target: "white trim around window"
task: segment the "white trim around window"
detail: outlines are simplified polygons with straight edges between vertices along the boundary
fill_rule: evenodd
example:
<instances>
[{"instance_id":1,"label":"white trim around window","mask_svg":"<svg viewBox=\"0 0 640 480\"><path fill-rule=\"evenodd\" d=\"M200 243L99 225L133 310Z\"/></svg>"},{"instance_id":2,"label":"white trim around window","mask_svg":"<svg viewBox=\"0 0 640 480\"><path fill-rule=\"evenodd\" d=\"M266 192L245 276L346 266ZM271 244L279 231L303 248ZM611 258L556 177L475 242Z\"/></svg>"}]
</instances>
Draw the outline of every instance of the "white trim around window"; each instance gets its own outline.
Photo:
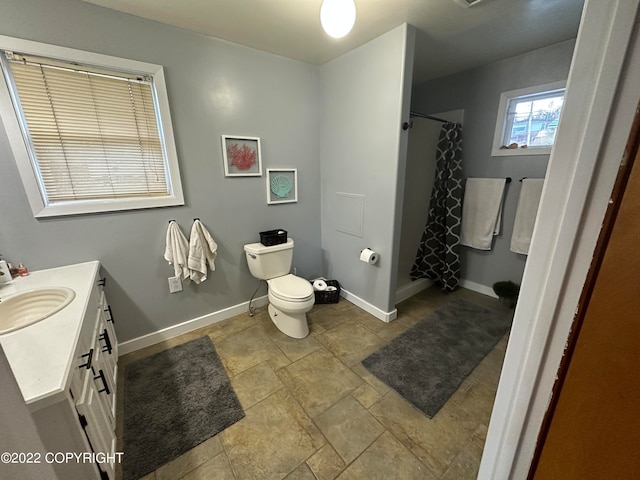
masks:
<instances>
[{"instance_id":1,"label":"white trim around window","mask_svg":"<svg viewBox=\"0 0 640 480\"><path fill-rule=\"evenodd\" d=\"M509 103L512 99L524 96L564 89L566 86L566 81L560 81L551 83L504 92L501 94L500 99L492 147L491 156L517 156L540 155L549 155L551 152L551 147L533 147L513 149L508 149L500 148L502 144L507 120L507 111Z\"/></svg>"},{"instance_id":2,"label":"white trim around window","mask_svg":"<svg viewBox=\"0 0 640 480\"><path fill-rule=\"evenodd\" d=\"M83 65L105 68L153 78L156 100L157 116L166 155L166 172L169 194L161 196L66 201L47 204L41 191L36 167L32 161L20 125L20 118L13 105L8 85L3 75L0 74L0 115L8 136L10 144L34 217L47 217L172 206L183 205L184 201L165 80L162 66L25 40L0 35L0 49L77 63Z\"/></svg>"}]
</instances>

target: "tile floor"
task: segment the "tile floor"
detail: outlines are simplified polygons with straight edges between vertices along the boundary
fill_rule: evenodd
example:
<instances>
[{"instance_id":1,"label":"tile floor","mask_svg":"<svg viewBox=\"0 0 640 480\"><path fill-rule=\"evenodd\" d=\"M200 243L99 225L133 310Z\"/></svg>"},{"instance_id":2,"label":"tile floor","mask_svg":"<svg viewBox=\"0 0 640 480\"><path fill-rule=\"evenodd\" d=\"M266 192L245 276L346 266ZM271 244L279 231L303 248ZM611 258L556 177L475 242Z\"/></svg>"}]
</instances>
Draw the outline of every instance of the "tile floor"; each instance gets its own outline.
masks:
<instances>
[{"instance_id":1,"label":"tile floor","mask_svg":"<svg viewBox=\"0 0 640 480\"><path fill-rule=\"evenodd\" d=\"M212 339L246 414L241 421L144 477L143 480L220 480L271 479L306 480L393 479L460 480L476 478L507 341L506 335L478 366L432 420L374 377L360 364L361 360L423 318L442 303L454 298L464 298L501 309L496 299L462 289L446 296L432 287L398 305L398 318L389 324L384 323L343 299L338 304L316 305L309 314L310 336L301 340L290 339L275 328L263 306L254 317L243 314L119 358L120 368L140 358L205 335ZM122 451L122 395L119 395L118 451Z\"/></svg>"}]
</instances>

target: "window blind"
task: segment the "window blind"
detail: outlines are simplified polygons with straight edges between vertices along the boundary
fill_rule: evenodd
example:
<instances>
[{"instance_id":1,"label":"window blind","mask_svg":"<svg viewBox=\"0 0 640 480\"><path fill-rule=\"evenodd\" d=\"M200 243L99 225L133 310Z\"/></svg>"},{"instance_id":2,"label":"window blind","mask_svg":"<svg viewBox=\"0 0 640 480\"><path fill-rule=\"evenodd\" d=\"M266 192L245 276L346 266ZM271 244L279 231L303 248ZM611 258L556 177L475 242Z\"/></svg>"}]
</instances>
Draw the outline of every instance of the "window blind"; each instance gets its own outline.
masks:
<instances>
[{"instance_id":1,"label":"window blind","mask_svg":"<svg viewBox=\"0 0 640 480\"><path fill-rule=\"evenodd\" d=\"M170 195L170 185L167 179L165 151L156 115L152 79L128 76L119 72L111 72L7 52L14 92L18 95L25 134L35 162L46 203L117 198L165 196Z\"/></svg>"}]
</instances>

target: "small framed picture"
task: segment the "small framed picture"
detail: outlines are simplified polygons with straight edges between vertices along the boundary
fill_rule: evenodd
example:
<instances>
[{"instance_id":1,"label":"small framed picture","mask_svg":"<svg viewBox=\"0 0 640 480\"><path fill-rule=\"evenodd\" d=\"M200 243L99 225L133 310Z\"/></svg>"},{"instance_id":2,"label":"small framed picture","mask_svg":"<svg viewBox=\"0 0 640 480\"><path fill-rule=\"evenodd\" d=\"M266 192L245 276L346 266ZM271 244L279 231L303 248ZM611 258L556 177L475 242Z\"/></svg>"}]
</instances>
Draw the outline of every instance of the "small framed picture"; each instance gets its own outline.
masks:
<instances>
[{"instance_id":1,"label":"small framed picture","mask_svg":"<svg viewBox=\"0 0 640 480\"><path fill-rule=\"evenodd\" d=\"M225 176L229 177L238 176L262 176L262 168L260 142L260 137L255 137L221 135Z\"/></svg>"},{"instance_id":2,"label":"small framed picture","mask_svg":"<svg viewBox=\"0 0 640 480\"><path fill-rule=\"evenodd\" d=\"M267 204L276 204L297 202L298 198L297 173L297 169L267 169L266 181L267 183Z\"/></svg>"}]
</instances>

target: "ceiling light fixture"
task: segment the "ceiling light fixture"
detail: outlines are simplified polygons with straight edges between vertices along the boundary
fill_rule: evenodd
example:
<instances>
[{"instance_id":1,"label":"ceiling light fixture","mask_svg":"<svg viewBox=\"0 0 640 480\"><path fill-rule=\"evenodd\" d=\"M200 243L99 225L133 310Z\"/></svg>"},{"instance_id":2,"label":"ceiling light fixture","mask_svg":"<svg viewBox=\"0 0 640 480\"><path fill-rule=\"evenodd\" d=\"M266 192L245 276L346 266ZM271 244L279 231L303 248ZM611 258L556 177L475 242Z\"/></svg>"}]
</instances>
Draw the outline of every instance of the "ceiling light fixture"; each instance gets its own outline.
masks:
<instances>
[{"instance_id":1,"label":"ceiling light fixture","mask_svg":"<svg viewBox=\"0 0 640 480\"><path fill-rule=\"evenodd\" d=\"M320 14L321 25L326 33L332 37L337 38L343 37L350 32L354 25L356 17L356 9L354 0L324 0L321 7Z\"/></svg>"}]
</instances>

